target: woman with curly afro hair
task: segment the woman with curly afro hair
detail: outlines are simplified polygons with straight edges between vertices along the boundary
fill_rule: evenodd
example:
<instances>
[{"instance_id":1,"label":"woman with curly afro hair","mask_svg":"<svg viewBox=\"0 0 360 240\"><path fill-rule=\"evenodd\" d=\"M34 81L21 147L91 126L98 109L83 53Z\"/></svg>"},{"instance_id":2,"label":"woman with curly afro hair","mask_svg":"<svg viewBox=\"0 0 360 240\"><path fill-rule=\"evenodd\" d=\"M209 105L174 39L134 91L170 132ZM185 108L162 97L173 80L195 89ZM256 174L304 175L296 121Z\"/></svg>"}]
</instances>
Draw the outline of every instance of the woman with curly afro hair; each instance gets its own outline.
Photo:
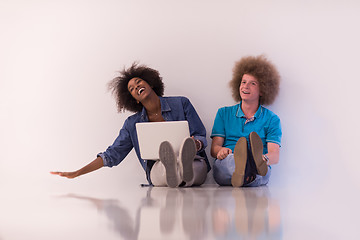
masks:
<instances>
[{"instance_id":1,"label":"woman with curly afro hair","mask_svg":"<svg viewBox=\"0 0 360 240\"><path fill-rule=\"evenodd\" d=\"M233 77L229 84L231 88L234 100L239 103L233 106L224 107L219 109L215 118L211 136L212 140L211 151L211 155L216 158L213 167L215 181L220 185L231 185L234 187L252 187L264 185L268 183L271 172L271 165L278 163L282 132L281 127L280 120L278 116L263 106L273 103L279 91L280 76L274 65L262 55L256 57L252 56L244 57L240 61L236 62L233 71Z\"/></svg>"},{"instance_id":2,"label":"woman with curly afro hair","mask_svg":"<svg viewBox=\"0 0 360 240\"><path fill-rule=\"evenodd\" d=\"M111 167L118 165L129 153L134 148L140 163L145 171L147 179L150 185L175 187L180 186L197 186L204 183L210 167L205 151L207 145L205 128L194 107L186 97L163 97L164 91L164 85L158 71L143 65L133 63L131 67L122 71L119 76L112 80L109 84L109 88L115 97L119 112L127 110L135 113L127 118L118 136L112 145L108 147L106 151L98 154L96 159L79 170L72 172L52 172L50 173L69 178L73 178L96 170L104 166ZM190 133L191 137L185 139L180 147L179 159L176 155L170 143L166 141L160 144L159 155L160 161L155 161L143 159L141 157L135 124L142 122L183 121L188 121Z\"/></svg>"}]
</instances>

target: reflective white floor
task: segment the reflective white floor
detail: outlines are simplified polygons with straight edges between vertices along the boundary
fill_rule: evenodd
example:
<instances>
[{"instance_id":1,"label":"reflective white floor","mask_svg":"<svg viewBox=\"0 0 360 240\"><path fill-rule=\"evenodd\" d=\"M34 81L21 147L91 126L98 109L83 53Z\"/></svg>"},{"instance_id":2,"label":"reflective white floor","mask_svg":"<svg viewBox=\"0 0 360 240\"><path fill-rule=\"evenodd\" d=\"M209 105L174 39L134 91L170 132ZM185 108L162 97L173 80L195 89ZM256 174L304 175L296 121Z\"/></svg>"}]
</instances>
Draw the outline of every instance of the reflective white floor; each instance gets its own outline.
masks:
<instances>
[{"instance_id":1,"label":"reflective white floor","mask_svg":"<svg viewBox=\"0 0 360 240\"><path fill-rule=\"evenodd\" d=\"M257 188L243 188L221 187L214 185L205 185L199 188L167 188L120 186L119 190L111 194L90 188L85 189L81 186L81 182L63 181L63 188L58 188L63 179L56 185L45 185L32 188L27 187L19 191L19 186L4 188L1 197L0 240L15 239L321 239L358 239L359 229L357 225L359 211L358 198L336 189L328 191L323 189L313 190L282 189L270 186ZM65 186L69 191L60 192Z\"/></svg>"}]
</instances>

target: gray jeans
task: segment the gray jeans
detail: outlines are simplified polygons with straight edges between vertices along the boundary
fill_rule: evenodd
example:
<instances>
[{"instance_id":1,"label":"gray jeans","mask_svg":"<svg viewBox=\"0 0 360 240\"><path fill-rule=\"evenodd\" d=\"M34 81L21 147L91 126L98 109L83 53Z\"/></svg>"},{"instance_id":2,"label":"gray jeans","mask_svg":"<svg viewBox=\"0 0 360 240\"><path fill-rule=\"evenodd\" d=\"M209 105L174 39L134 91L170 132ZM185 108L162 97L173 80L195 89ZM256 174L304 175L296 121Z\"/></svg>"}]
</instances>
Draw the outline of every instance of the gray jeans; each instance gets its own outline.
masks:
<instances>
[{"instance_id":1,"label":"gray jeans","mask_svg":"<svg viewBox=\"0 0 360 240\"><path fill-rule=\"evenodd\" d=\"M222 160L216 159L213 166L213 171L214 179L219 185L224 186L232 186L231 181L232 175L235 170L235 165L234 156L233 154L229 154L226 158ZM271 168L272 167L268 166L268 171L266 175L264 176L256 175L256 178L251 182L243 186L246 187L255 187L263 185L266 185L269 181L269 180L271 173Z\"/></svg>"},{"instance_id":2,"label":"gray jeans","mask_svg":"<svg viewBox=\"0 0 360 240\"><path fill-rule=\"evenodd\" d=\"M202 185L205 181L207 176L207 167L206 163L204 159L197 156L196 157L193 162L193 167L194 177L192 181L191 182L187 182L184 186L188 187L193 186L198 186ZM151 170L150 175L151 180L154 186L167 186L166 177L166 173L164 165L160 161L156 161ZM178 184L179 186L182 182L182 174L179 167L179 164L177 164L177 169Z\"/></svg>"}]
</instances>

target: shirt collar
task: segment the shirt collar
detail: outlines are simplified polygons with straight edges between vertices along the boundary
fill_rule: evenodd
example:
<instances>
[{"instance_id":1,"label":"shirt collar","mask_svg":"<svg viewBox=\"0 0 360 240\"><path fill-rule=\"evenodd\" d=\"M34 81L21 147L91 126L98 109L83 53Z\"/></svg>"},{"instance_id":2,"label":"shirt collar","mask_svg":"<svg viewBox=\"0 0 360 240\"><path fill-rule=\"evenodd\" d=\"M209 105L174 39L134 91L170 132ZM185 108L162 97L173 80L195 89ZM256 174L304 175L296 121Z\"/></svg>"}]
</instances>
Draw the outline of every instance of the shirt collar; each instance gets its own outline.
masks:
<instances>
[{"instance_id":1,"label":"shirt collar","mask_svg":"<svg viewBox=\"0 0 360 240\"><path fill-rule=\"evenodd\" d=\"M246 118L244 113L243 112L241 108L241 101L238 105L238 108L236 113L236 117L242 118L240 117L242 117ZM260 104L259 107L254 116L256 118L260 117L262 112L262 107Z\"/></svg>"},{"instance_id":2,"label":"shirt collar","mask_svg":"<svg viewBox=\"0 0 360 240\"><path fill-rule=\"evenodd\" d=\"M171 109L166 99L167 98L162 97L158 97L160 98L161 108L162 113L165 112L171 111Z\"/></svg>"},{"instance_id":3,"label":"shirt collar","mask_svg":"<svg viewBox=\"0 0 360 240\"><path fill-rule=\"evenodd\" d=\"M171 111L171 109L167 101L164 97L161 97L159 96L161 107L161 111L162 113L165 112ZM144 121L149 121L147 115L147 113L145 108L144 106L141 112L141 119Z\"/></svg>"},{"instance_id":4,"label":"shirt collar","mask_svg":"<svg viewBox=\"0 0 360 240\"><path fill-rule=\"evenodd\" d=\"M241 101L238 105L237 112L236 113L236 117L242 118L240 117L245 117L245 115L242 110L241 107Z\"/></svg>"}]
</instances>

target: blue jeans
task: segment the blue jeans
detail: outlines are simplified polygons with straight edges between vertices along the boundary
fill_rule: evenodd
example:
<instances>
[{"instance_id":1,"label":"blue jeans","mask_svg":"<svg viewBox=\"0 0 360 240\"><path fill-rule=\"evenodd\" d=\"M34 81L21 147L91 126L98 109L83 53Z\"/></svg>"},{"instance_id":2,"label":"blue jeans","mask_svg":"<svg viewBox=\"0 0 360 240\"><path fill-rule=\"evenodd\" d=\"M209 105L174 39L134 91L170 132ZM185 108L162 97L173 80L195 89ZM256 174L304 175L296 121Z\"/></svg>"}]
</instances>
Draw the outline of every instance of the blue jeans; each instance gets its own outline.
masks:
<instances>
[{"instance_id":1,"label":"blue jeans","mask_svg":"<svg viewBox=\"0 0 360 240\"><path fill-rule=\"evenodd\" d=\"M235 170L235 165L234 156L233 154L229 154L226 158L222 160L216 159L213 165L213 171L214 179L216 183L222 186L232 186L231 181L232 175ZM268 171L266 175L264 176L256 175L255 179L251 182L242 186L246 187L255 187L263 185L266 185L269 181L269 180L271 173L271 168L272 167L268 166Z\"/></svg>"}]
</instances>

